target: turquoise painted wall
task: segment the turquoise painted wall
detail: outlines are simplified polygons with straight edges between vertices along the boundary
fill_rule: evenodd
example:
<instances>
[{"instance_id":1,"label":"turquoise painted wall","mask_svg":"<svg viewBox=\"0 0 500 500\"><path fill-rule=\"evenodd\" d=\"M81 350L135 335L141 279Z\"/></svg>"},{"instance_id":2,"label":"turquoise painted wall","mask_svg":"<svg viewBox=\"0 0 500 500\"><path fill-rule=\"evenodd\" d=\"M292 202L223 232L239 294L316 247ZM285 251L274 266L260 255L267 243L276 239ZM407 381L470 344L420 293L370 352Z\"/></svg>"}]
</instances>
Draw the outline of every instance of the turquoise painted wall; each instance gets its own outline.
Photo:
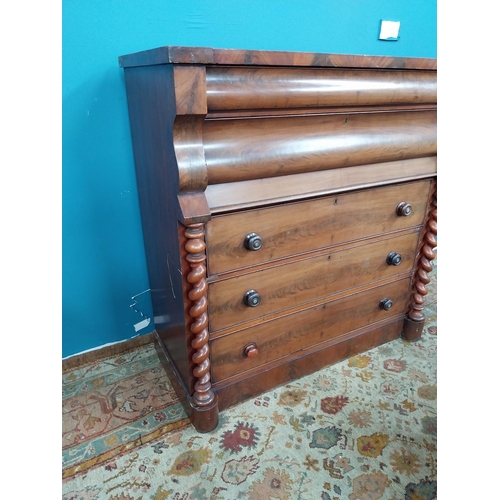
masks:
<instances>
[{"instance_id":1,"label":"turquoise painted wall","mask_svg":"<svg viewBox=\"0 0 500 500\"><path fill-rule=\"evenodd\" d=\"M150 317L152 313L149 293L143 293L149 288L142 236L123 74L116 61L120 55L165 45L180 45L269 50L279 50L418 57L436 57L436 0L317 0L310 2L295 0L198 0L186 1L162 0L62 0L63 26L63 123L63 289L62 356L68 356L153 331L152 324L136 332L134 326L144 318L131 308L132 297L138 294L136 308ZM379 26L382 19L401 21L400 38L397 42L378 41Z\"/></svg>"}]
</instances>

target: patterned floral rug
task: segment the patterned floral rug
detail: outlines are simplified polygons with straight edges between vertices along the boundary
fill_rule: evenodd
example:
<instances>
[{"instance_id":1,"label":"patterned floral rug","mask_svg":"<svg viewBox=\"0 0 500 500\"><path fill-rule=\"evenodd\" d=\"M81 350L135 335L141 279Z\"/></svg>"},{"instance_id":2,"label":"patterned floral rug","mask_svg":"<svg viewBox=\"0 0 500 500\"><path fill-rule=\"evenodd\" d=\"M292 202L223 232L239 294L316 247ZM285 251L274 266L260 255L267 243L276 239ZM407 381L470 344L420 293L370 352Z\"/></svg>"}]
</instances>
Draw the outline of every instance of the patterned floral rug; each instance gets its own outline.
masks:
<instances>
[{"instance_id":1,"label":"patterned floral rug","mask_svg":"<svg viewBox=\"0 0 500 500\"><path fill-rule=\"evenodd\" d=\"M427 320L422 338L416 344L397 340L354 357L223 412L217 430L208 434L198 434L189 423L162 369L152 345L63 374L63 500L218 500L226 499L379 500L430 500L437 497L436 437L437 427L436 407L437 391L436 368L437 329L436 271L435 266L426 301Z\"/></svg>"}]
</instances>

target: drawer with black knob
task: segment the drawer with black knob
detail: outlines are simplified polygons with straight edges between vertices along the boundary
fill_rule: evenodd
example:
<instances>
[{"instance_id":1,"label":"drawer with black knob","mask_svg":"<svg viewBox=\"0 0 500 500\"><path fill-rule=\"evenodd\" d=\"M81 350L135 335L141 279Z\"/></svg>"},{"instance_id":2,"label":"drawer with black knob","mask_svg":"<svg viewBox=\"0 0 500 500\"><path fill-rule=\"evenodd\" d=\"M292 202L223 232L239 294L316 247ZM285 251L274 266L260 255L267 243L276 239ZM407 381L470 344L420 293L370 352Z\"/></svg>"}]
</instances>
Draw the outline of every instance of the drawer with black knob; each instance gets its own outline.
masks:
<instances>
[{"instance_id":1,"label":"drawer with black knob","mask_svg":"<svg viewBox=\"0 0 500 500\"><path fill-rule=\"evenodd\" d=\"M219 381L284 357L296 352L341 336L357 329L404 313L410 280L406 278L378 286L334 300L329 301L249 327L233 333L215 338L210 342L213 380Z\"/></svg>"},{"instance_id":2,"label":"drawer with black knob","mask_svg":"<svg viewBox=\"0 0 500 500\"><path fill-rule=\"evenodd\" d=\"M215 275L256 265L263 265L276 260L329 247L348 242L418 226L423 223L429 194L430 180L423 180L374 188L274 206L214 216L206 225L208 275Z\"/></svg>"},{"instance_id":3,"label":"drawer with black knob","mask_svg":"<svg viewBox=\"0 0 500 500\"><path fill-rule=\"evenodd\" d=\"M209 281L208 299L208 312L211 332L280 312L339 292L404 273L409 274L413 267L419 236L419 231L412 232L347 247L343 246L334 251L322 252L312 257L297 259L293 261L214 282Z\"/></svg>"}]
</instances>

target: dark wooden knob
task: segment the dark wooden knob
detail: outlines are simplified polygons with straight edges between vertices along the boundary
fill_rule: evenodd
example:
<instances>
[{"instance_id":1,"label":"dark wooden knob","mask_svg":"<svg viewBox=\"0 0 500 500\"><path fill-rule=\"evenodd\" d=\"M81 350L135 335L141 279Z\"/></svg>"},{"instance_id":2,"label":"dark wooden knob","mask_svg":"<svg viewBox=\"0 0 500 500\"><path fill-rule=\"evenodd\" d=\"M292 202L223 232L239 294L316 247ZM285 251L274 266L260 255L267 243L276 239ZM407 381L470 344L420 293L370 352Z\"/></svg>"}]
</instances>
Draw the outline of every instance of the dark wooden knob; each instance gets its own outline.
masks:
<instances>
[{"instance_id":1,"label":"dark wooden knob","mask_svg":"<svg viewBox=\"0 0 500 500\"><path fill-rule=\"evenodd\" d=\"M388 265L397 266L402 262L402 258L401 255L395 252L390 252L387 257L386 261Z\"/></svg>"},{"instance_id":2,"label":"dark wooden knob","mask_svg":"<svg viewBox=\"0 0 500 500\"><path fill-rule=\"evenodd\" d=\"M244 247L248 250L255 251L259 250L262 246L262 239L258 234L254 233L249 233L246 237L244 241Z\"/></svg>"},{"instance_id":3,"label":"dark wooden knob","mask_svg":"<svg viewBox=\"0 0 500 500\"><path fill-rule=\"evenodd\" d=\"M249 358L253 358L257 356L259 352L255 344L253 343L245 347L245 355Z\"/></svg>"},{"instance_id":4,"label":"dark wooden knob","mask_svg":"<svg viewBox=\"0 0 500 500\"><path fill-rule=\"evenodd\" d=\"M244 298L244 304L250 307L257 307L261 302L261 297L259 293L254 290L250 290L245 293Z\"/></svg>"},{"instance_id":5,"label":"dark wooden knob","mask_svg":"<svg viewBox=\"0 0 500 500\"><path fill-rule=\"evenodd\" d=\"M409 204L405 202L400 202L397 207L396 212L398 216L408 216L411 214L412 210L412 206Z\"/></svg>"},{"instance_id":6,"label":"dark wooden knob","mask_svg":"<svg viewBox=\"0 0 500 500\"><path fill-rule=\"evenodd\" d=\"M380 301L379 306L382 309L387 311L391 309L393 305L393 302L389 299L385 298Z\"/></svg>"}]
</instances>

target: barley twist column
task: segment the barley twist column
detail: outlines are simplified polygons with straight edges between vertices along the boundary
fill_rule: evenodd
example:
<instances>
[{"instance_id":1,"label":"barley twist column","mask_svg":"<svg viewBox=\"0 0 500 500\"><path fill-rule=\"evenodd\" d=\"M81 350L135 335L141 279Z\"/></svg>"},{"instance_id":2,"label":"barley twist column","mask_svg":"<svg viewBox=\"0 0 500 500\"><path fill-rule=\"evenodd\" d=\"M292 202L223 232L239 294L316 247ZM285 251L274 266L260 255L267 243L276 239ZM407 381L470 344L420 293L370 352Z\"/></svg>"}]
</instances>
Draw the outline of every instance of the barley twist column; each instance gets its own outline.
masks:
<instances>
[{"instance_id":1,"label":"barley twist column","mask_svg":"<svg viewBox=\"0 0 500 500\"><path fill-rule=\"evenodd\" d=\"M428 274L432 269L431 261L435 258L434 250L437 245L436 237L437 233L437 201L436 182L434 181L431 199L429 216L425 228L425 232L423 238L423 244L421 249L419 255L414 278L412 301L410 308L404 323L402 337L406 340L412 341L420 338L423 329L425 318L423 313L425 298L428 292L426 286L430 281Z\"/></svg>"},{"instance_id":2,"label":"barley twist column","mask_svg":"<svg viewBox=\"0 0 500 500\"><path fill-rule=\"evenodd\" d=\"M185 234L187 240L185 247L187 254L186 259L191 268L186 280L193 286L187 295L193 304L188 313L193 320L190 329L195 336L190 344L195 351L191 359L196 366L193 370L193 375L197 380L194 387L193 402L193 423L197 429L202 432L213 430L218 425L218 414L217 397L212 389L210 372L208 319L207 310L208 306L207 293L208 287L206 279L206 269L205 264L206 258L204 237L205 233L203 223L188 225Z\"/></svg>"}]
</instances>

